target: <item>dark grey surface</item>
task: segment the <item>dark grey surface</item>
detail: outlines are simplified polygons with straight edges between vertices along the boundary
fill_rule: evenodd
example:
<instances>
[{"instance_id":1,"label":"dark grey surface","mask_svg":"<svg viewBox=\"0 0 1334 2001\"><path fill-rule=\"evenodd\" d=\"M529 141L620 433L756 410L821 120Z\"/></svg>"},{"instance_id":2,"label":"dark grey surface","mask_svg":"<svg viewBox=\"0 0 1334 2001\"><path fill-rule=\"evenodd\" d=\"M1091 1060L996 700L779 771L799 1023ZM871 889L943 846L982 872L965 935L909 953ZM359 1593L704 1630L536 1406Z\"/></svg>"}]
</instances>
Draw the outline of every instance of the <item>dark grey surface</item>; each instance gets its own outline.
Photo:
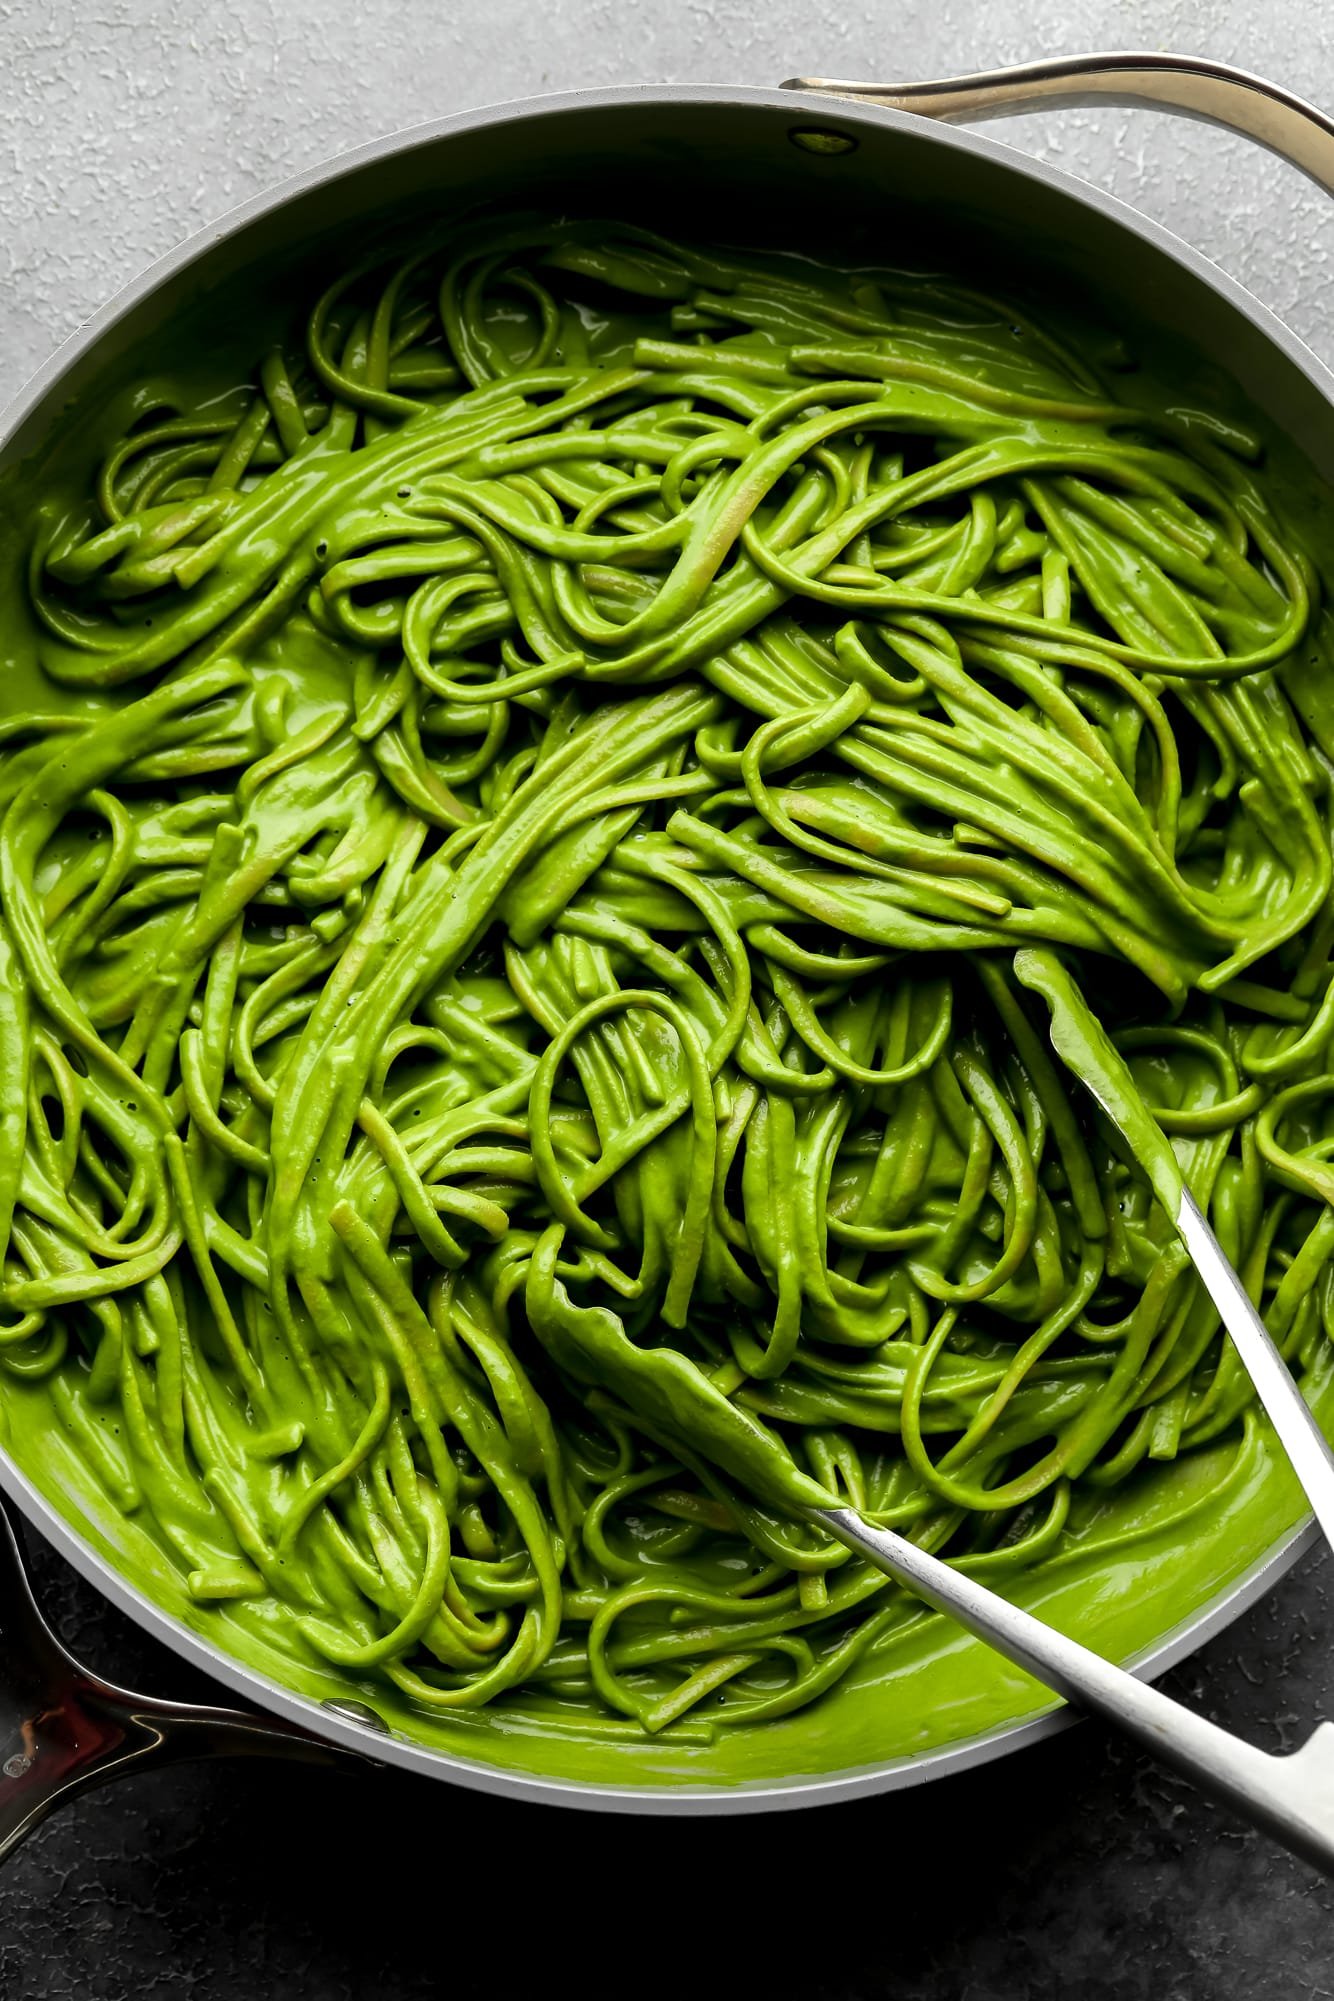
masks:
<instances>
[{"instance_id":1,"label":"dark grey surface","mask_svg":"<svg viewBox=\"0 0 1334 2001\"><path fill-rule=\"evenodd\" d=\"M0 1873L0 1995L4 2000L411 2001L430 1995L507 1997L570 1985L590 1994L796 1997L833 2001L1334 2001L1331 1889L1091 1725L1013 1758L919 1792L767 1821L666 1824L516 1806L391 1774L361 1777L245 1764L161 1773L79 1801ZM1007 0L849 0L820 11L786 0L451 0L231 0L0 0L0 402L78 320L169 244L285 174L384 131L476 103L548 89L637 80L773 82L794 72L918 76L1099 46L1175 47L1240 62L1334 105L1334 20L1323 0L1069 0L1048 20ZM1329 360L1334 209L1294 172L1224 135L1145 113L1066 114L1000 128L1006 137L1123 194L1198 244L1270 302ZM1330 1566L1316 1558L1164 1685L1271 1749L1298 1741L1334 1703ZM38 1581L65 1635L108 1675L172 1695L203 1692L184 1669L39 1550ZM830 1884L835 1863L866 1908L845 1918Z\"/></svg>"},{"instance_id":2,"label":"dark grey surface","mask_svg":"<svg viewBox=\"0 0 1334 2001\"><path fill-rule=\"evenodd\" d=\"M394 2001L573 1993L856 2001L1325 2001L1334 1996L1334 1888L1094 1725L1088 1724L1008 1760L919 1790L794 1816L681 1823L584 1815L497 1800L394 1773L343 1775L275 1763L185 1768L142 1777L85 1798L43 1827L0 1877L0 1992L6 2001L175 2001ZM1329 1558L1318 1551L1267 1600L1163 1683L1175 1695L1272 1750L1292 1746L1334 1705ZM50 1551L34 1549L38 1590L64 1637L96 1667L159 1693L207 1693L181 1664L107 1607ZM859 1910L842 1909L835 1878L857 1892Z\"/></svg>"}]
</instances>

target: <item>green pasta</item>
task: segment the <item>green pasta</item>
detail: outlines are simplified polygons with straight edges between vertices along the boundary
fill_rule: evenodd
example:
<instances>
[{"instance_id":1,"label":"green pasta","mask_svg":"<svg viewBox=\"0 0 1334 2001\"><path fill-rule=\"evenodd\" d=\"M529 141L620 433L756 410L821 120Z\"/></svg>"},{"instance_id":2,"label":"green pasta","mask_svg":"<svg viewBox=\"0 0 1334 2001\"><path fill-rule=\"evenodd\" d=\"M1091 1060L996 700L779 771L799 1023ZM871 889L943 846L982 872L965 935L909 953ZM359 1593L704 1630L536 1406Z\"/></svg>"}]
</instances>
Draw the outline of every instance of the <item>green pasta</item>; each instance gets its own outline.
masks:
<instances>
[{"instance_id":1,"label":"green pasta","mask_svg":"<svg viewBox=\"0 0 1334 2001\"><path fill-rule=\"evenodd\" d=\"M515 222L340 274L310 311L304 354L274 348L245 390L184 403L150 380L89 492L38 504L28 579L49 703L0 724L0 1242L4 1247L0 1394L24 1423L34 1383L112 1507L148 1518L200 1607L254 1599L290 1651L438 1714L520 1692L690 1742L815 1702L916 1614L884 1577L801 1523L802 1506L835 1497L998 1582L1059 1556L1100 1494L1254 1425L1249 1386L1163 1215L1055 1061L1015 952L1056 954L1125 1054L1190 1186L1296 1369L1323 1354L1334 1310L1334 993L1328 640L1315 570L1275 512L1257 442L1205 412L1136 408L1087 359L1009 306L944 279L693 250L629 226Z\"/></svg>"}]
</instances>

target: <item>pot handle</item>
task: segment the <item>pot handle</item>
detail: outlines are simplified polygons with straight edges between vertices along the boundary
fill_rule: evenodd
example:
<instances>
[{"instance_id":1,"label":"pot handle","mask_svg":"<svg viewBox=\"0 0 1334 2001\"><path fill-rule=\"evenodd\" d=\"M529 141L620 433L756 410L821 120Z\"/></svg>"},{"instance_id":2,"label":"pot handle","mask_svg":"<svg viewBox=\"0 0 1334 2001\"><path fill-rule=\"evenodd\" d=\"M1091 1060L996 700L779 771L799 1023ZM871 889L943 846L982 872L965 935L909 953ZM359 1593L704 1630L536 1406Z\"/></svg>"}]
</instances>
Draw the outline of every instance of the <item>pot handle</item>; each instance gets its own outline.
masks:
<instances>
[{"instance_id":1,"label":"pot handle","mask_svg":"<svg viewBox=\"0 0 1334 2001\"><path fill-rule=\"evenodd\" d=\"M308 1763L365 1767L372 1762L280 1719L223 1708L143 1696L104 1681L76 1660L53 1634L34 1599L10 1506L0 1500L0 1861L7 1857L48 1814L78 1792L131 1772L183 1760L243 1756L278 1756ZM351 1703L335 1705L347 1720L381 1724L379 1718Z\"/></svg>"},{"instance_id":2,"label":"pot handle","mask_svg":"<svg viewBox=\"0 0 1334 2001\"><path fill-rule=\"evenodd\" d=\"M790 79L783 88L871 103L948 122L970 121L1025 114L1038 109L1102 104L1158 107L1239 132L1298 167L1326 192L1334 195L1334 120L1296 95L1260 77L1205 58L1147 52L1126 52L1057 58L934 81L881 85L817 78Z\"/></svg>"}]
</instances>

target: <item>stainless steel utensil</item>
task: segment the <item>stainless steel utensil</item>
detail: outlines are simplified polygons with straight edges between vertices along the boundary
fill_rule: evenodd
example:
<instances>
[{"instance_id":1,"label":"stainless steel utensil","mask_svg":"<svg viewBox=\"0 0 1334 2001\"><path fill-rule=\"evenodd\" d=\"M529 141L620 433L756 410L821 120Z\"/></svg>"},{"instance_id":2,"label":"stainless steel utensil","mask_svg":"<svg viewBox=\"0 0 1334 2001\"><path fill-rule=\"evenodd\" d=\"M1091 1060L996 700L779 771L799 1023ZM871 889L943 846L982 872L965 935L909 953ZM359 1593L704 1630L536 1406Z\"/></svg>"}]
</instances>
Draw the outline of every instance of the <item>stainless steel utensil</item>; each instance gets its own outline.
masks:
<instances>
[{"instance_id":1,"label":"stainless steel utensil","mask_svg":"<svg viewBox=\"0 0 1334 2001\"><path fill-rule=\"evenodd\" d=\"M810 1509L811 1519L938 1610L945 1613L1079 1707L1103 1717L1190 1778L1204 1792L1226 1802L1327 1874L1334 1874L1334 1723L1320 1722L1304 1746L1287 1756L1265 1753L1173 1700L895 1533L872 1525L852 1509Z\"/></svg>"},{"instance_id":2,"label":"stainless steel utensil","mask_svg":"<svg viewBox=\"0 0 1334 2001\"><path fill-rule=\"evenodd\" d=\"M1044 997L1051 1008L1051 1041L1059 1057L1103 1111L1131 1159L1137 1163L1178 1234L1231 1339L1294 1470L1327 1541L1334 1547L1334 1456L1279 1351L1185 1181L1170 1142L1141 1100L1126 1062L1076 990L1065 980L1054 953L1029 949L1016 954L1017 977Z\"/></svg>"},{"instance_id":3,"label":"stainless steel utensil","mask_svg":"<svg viewBox=\"0 0 1334 2001\"><path fill-rule=\"evenodd\" d=\"M1334 1873L1334 1724L1321 1722L1303 1747L1286 1757L1267 1754L1195 1714L901 1537L873 1525L850 1508L810 1510L810 1519L1071 1701L1106 1718L1327 1873ZM1165 1208L1240 1354L1325 1534L1334 1542L1334 1457L1273 1341L1185 1181L1170 1143L1141 1102L1127 1064L1048 951L1026 950L1016 956L1018 978L1049 1002L1052 1043L1058 1054L1103 1111Z\"/></svg>"}]
</instances>

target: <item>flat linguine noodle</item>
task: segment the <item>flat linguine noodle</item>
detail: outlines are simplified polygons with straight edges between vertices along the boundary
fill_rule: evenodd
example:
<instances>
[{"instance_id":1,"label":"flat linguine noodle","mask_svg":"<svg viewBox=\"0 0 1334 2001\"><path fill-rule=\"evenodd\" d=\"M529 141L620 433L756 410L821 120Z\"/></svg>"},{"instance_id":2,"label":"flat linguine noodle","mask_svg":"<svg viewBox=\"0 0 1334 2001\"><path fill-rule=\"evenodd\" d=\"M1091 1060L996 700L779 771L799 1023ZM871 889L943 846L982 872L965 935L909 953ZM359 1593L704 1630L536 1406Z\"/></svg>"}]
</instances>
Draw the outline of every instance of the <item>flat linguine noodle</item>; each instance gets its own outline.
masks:
<instances>
[{"instance_id":1,"label":"flat linguine noodle","mask_svg":"<svg viewBox=\"0 0 1334 2001\"><path fill-rule=\"evenodd\" d=\"M38 506L29 578L51 708L3 724L0 928L0 1399L37 1383L111 1505L149 1517L199 1603L262 1600L289 1648L438 1710L475 1708L517 1688L681 1736L761 1722L819 1699L912 1610L885 1577L800 1523L802 1506L836 1497L991 1579L1058 1559L1100 1493L1251 1425L1249 1385L1161 1212L1072 1094L1012 960L1026 947L1056 953L1123 1053L1229 1255L1299 1370L1324 1346L1334 1304L1330 684L1315 574L1275 515L1252 441L1206 414L1131 408L1086 361L1009 307L944 280L693 251L628 226L513 223L393 267L341 272L311 311L305 352L270 351L246 391L182 408L151 382L83 503Z\"/></svg>"}]
</instances>

